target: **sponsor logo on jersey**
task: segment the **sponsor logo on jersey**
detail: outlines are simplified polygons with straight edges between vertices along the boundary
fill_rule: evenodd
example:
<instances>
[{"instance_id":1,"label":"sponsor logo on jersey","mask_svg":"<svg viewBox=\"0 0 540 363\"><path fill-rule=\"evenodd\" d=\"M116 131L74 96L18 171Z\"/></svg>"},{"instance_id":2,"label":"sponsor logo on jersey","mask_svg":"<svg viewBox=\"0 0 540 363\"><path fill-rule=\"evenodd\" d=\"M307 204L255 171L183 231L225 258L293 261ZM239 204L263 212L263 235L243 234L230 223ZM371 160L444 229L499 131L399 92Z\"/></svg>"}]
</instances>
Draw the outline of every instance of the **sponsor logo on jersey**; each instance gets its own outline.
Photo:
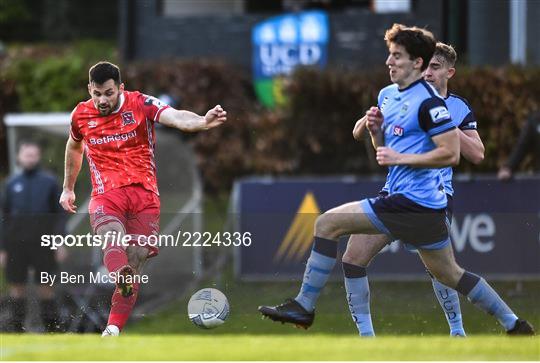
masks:
<instances>
[{"instance_id":1,"label":"sponsor logo on jersey","mask_svg":"<svg viewBox=\"0 0 540 363\"><path fill-rule=\"evenodd\" d=\"M97 121L93 120L90 120L87 125L88 125L88 128L93 128L97 127Z\"/></svg>"},{"instance_id":2,"label":"sponsor logo on jersey","mask_svg":"<svg viewBox=\"0 0 540 363\"><path fill-rule=\"evenodd\" d=\"M393 135L396 136L403 136L404 132L404 129L402 127L398 126L394 126L393 129Z\"/></svg>"},{"instance_id":3,"label":"sponsor logo on jersey","mask_svg":"<svg viewBox=\"0 0 540 363\"><path fill-rule=\"evenodd\" d=\"M126 111L121 114L123 127L124 126L132 124L136 124L134 123L136 122L132 111Z\"/></svg>"},{"instance_id":4,"label":"sponsor logo on jersey","mask_svg":"<svg viewBox=\"0 0 540 363\"><path fill-rule=\"evenodd\" d=\"M136 130L127 133L111 135L106 136L98 138L90 138L89 141L91 145L98 145L105 144L116 141L126 141L137 136Z\"/></svg>"},{"instance_id":5,"label":"sponsor logo on jersey","mask_svg":"<svg viewBox=\"0 0 540 363\"><path fill-rule=\"evenodd\" d=\"M433 123L439 123L445 120L451 119L450 118L450 114L446 107L442 106L438 106L429 110L430 115Z\"/></svg>"}]
</instances>

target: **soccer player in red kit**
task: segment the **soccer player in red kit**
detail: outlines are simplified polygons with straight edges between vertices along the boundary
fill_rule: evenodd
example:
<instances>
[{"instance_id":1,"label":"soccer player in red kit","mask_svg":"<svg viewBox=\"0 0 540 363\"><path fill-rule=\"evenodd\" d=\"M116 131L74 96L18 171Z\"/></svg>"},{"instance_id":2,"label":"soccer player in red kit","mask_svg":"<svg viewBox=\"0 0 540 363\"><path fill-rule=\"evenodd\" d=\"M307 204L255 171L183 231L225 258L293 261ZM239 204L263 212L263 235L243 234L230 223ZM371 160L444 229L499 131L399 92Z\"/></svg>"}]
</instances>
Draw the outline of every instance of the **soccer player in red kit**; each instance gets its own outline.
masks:
<instances>
[{"instance_id":1,"label":"soccer player in red kit","mask_svg":"<svg viewBox=\"0 0 540 363\"><path fill-rule=\"evenodd\" d=\"M154 156L155 138L154 126L157 121L163 125L189 132L207 130L218 126L226 121L226 112L218 105L208 111L204 117L189 111L174 109L155 98L136 91L125 91L119 68L108 62L100 62L90 68L88 90L92 98L77 105L71 115L71 130L66 147L64 184L60 202L65 211L76 213L74 186L82 164L83 152L89 163L93 189L89 206L90 219L93 231L106 242L103 259L109 273L117 277L116 288L112 297L110 316L102 336L117 336L128 319L137 298L139 285L134 277L139 274L146 259L158 255L158 247L145 244L147 236L158 234L160 205Z\"/></svg>"}]
</instances>

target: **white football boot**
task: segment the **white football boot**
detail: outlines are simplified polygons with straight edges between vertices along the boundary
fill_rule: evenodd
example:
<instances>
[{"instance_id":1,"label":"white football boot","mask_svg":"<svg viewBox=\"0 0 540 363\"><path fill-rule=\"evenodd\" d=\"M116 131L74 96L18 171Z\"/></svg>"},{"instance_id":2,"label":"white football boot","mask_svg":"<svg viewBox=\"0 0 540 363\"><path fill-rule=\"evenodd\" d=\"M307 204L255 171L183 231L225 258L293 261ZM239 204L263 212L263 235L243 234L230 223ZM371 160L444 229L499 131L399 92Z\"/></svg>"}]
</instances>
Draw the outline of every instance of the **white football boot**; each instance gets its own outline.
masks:
<instances>
[{"instance_id":1,"label":"white football boot","mask_svg":"<svg viewBox=\"0 0 540 363\"><path fill-rule=\"evenodd\" d=\"M111 337L119 336L119 334L120 332L118 327L114 325L108 325L105 329L102 334L102 337Z\"/></svg>"}]
</instances>

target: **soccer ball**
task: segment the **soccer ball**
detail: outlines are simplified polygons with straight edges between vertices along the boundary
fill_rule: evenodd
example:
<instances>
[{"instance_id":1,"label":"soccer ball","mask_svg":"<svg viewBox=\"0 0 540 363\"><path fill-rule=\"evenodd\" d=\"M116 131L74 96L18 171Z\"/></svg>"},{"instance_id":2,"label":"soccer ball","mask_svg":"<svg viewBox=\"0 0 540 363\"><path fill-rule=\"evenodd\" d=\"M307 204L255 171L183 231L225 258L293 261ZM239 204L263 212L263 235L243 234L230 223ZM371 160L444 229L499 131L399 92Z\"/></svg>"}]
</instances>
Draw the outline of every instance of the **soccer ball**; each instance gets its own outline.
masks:
<instances>
[{"instance_id":1,"label":"soccer ball","mask_svg":"<svg viewBox=\"0 0 540 363\"><path fill-rule=\"evenodd\" d=\"M225 295L219 290L212 288L204 288L193 294L188 303L188 314L191 321L200 328L211 329L223 324L229 315L229 304Z\"/></svg>"}]
</instances>

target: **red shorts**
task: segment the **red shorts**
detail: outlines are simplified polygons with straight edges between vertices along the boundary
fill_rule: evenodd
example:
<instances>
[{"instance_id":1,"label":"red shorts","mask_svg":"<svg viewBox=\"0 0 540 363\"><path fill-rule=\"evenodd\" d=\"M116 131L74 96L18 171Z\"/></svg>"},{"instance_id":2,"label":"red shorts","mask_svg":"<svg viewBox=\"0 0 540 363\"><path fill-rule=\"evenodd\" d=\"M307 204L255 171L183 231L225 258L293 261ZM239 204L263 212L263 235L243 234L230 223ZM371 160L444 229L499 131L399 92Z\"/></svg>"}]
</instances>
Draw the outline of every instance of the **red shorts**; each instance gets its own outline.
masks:
<instances>
[{"instance_id":1,"label":"red shorts","mask_svg":"<svg viewBox=\"0 0 540 363\"><path fill-rule=\"evenodd\" d=\"M90 221L94 234L102 226L111 222L118 222L123 226L126 234L130 234L132 237L129 243L137 246L142 241L146 241L146 236L154 235L158 235L159 231L160 203L159 197L155 193L144 188L139 184L133 184L109 190L103 194L97 195L92 197L89 204ZM143 243L141 245L149 249L148 258L158 255L159 250L157 246L150 245Z\"/></svg>"}]
</instances>

